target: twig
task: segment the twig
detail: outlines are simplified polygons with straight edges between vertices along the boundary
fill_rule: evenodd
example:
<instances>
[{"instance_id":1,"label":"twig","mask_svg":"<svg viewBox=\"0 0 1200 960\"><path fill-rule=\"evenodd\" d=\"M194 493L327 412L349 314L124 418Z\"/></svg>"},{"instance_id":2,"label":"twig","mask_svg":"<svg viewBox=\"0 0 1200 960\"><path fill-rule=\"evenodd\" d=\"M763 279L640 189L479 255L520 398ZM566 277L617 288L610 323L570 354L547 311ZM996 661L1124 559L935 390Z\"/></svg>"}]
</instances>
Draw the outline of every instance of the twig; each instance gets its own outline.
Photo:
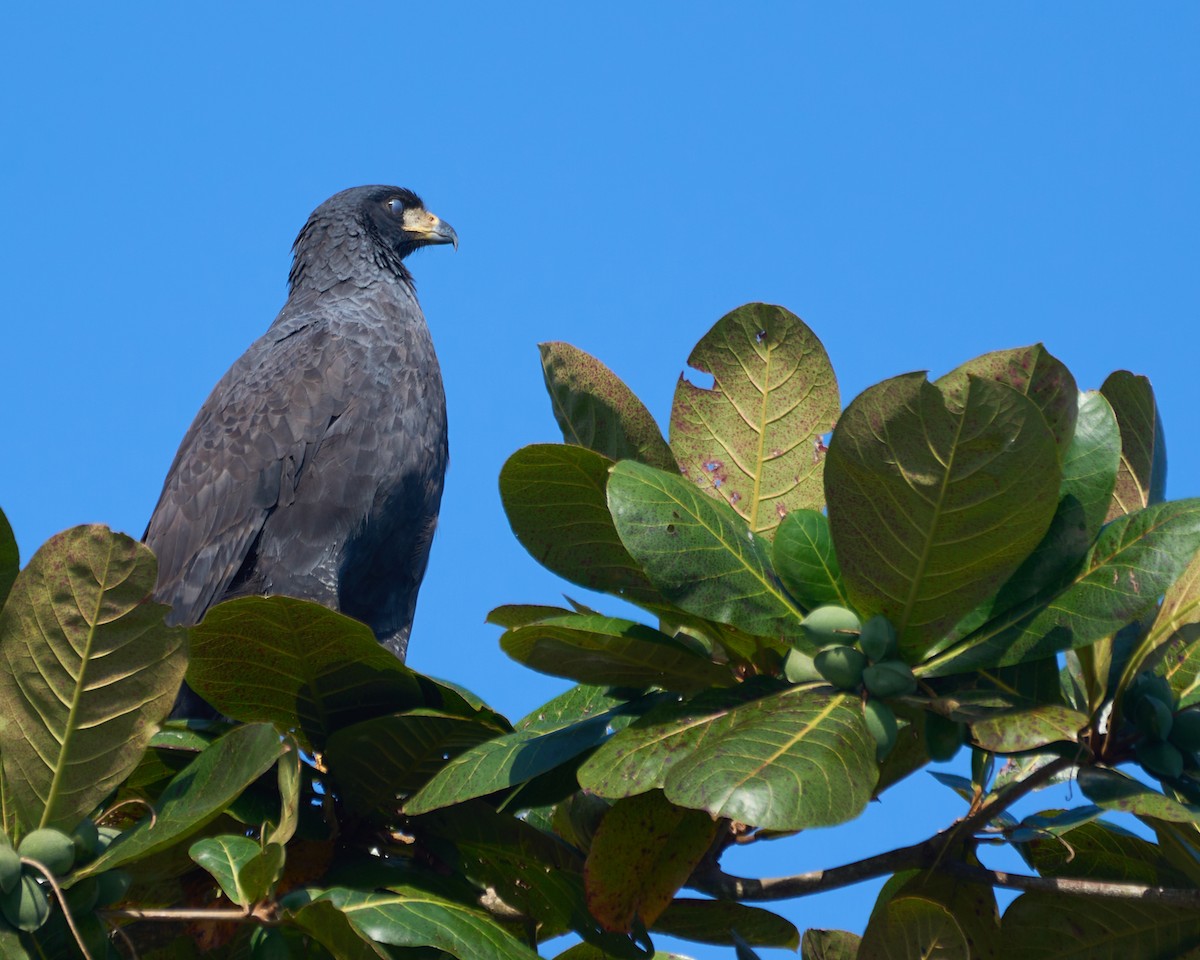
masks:
<instances>
[{"instance_id":1,"label":"twig","mask_svg":"<svg viewBox=\"0 0 1200 960\"><path fill-rule=\"evenodd\" d=\"M1148 901L1195 909L1200 907L1200 890L1161 887L1141 884L1115 882L1063 877L1047 877L1012 874L959 861L949 861L938 868L943 872L968 880L1019 890L1119 899Z\"/></svg>"}]
</instances>

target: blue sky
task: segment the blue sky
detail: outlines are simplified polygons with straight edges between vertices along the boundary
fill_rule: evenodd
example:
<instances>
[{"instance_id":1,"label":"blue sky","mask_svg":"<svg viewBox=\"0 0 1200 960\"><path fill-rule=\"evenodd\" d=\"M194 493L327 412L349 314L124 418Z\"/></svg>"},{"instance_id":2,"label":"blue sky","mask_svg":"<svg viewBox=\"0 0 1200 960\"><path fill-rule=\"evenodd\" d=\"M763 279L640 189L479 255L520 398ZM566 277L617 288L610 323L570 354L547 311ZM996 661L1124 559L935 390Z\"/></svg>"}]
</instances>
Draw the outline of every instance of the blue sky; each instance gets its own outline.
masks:
<instances>
[{"instance_id":1,"label":"blue sky","mask_svg":"<svg viewBox=\"0 0 1200 960\"><path fill-rule=\"evenodd\" d=\"M483 616L501 602L555 602L565 585L539 568L510 536L495 482L504 459L522 444L559 439L541 382L536 343L564 339L604 359L663 421L690 348L724 312L750 299L781 303L803 317L827 345L847 402L869 383L917 368L940 373L984 351L1042 341L1090 388L1118 367L1149 375L1158 393L1170 452L1169 497L1200 496L1196 378L1200 212L1200 7L1179 3L1137 7L1112 3L859 5L350 3L7 5L0 16L4 230L0 232L6 366L0 396L7 412L0 498L26 558L52 533L79 522L102 522L140 537L179 439L213 384L283 304L291 241L314 205L346 185L381 182L411 187L460 233L461 250L424 250L410 262L443 365L451 422L452 467L408 661L417 669L463 682L515 718L566 686L508 662ZM920 775L851 828L809 834L730 864L749 873L778 874L832 865L919 838L960 812L951 794ZM785 906L795 923L862 929L874 887L867 885ZM725 952L679 946L698 958Z\"/></svg>"}]
</instances>

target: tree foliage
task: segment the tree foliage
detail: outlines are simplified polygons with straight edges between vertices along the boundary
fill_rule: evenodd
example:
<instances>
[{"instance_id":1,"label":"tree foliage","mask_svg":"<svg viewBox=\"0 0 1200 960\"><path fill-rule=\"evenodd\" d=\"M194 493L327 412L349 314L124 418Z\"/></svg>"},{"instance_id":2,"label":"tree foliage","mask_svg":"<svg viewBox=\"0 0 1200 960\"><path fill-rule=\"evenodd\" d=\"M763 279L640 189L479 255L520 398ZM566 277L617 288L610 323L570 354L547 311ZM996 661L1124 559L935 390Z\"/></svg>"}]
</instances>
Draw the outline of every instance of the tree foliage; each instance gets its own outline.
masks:
<instances>
[{"instance_id":1,"label":"tree foliage","mask_svg":"<svg viewBox=\"0 0 1200 960\"><path fill-rule=\"evenodd\" d=\"M499 478L512 531L534 558L571 583L620 598L644 612L637 620L573 606L505 605L488 616L513 660L576 685L514 725L462 688L415 673L380 649L363 625L312 603L278 597L231 600L190 630L168 627L152 596L156 561L144 546L99 526L75 528L49 540L21 570L9 525L0 520L0 953L7 957L387 957L532 958L547 939L575 934L562 960L650 957L658 934L729 946L745 959L759 946L798 948L805 958L1200 957L1200 500L1164 501L1166 454L1149 382L1122 370L1083 394L1066 368L1040 345L986 354L931 382L922 372L892 377L842 406L831 364L814 332L784 308L750 303L719 320L688 360L715 380L708 390L680 378L666 440L643 405L603 363L564 343L542 345L542 371L564 441L515 451ZM973 776L934 775L965 801L962 818L920 843L770 882L728 875L720 859L730 846L854 820L881 791L965 748ZM875 877L889 877L861 933L797 929L756 902L801 896ZM228 720L190 724L166 718L184 673ZM1077 781L1077 805L1015 818L1014 803L1065 776ZM977 856L982 844L1010 844L1029 866L1022 876L987 869ZM1131 813L1146 829L1136 836L1105 817ZM1000 916L995 888L1023 891Z\"/></svg>"}]
</instances>

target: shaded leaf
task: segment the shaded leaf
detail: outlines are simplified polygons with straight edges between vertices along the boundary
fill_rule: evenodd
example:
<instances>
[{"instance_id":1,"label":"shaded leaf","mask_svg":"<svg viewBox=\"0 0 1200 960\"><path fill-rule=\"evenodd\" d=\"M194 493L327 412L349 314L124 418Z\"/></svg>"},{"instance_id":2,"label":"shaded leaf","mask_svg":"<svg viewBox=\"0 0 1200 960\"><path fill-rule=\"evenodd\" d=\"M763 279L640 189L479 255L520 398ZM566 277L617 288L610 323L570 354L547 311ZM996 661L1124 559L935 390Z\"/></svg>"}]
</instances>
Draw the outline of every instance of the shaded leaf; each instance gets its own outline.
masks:
<instances>
[{"instance_id":1,"label":"shaded leaf","mask_svg":"<svg viewBox=\"0 0 1200 960\"><path fill-rule=\"evenodd\" d=\"M1001 950L1000 936L1000 921L995 894L989 885L963 881L935 870L895 876L885 887L879 898L885 905L893 899L913 897L936 904L949 912L966 943L970 960L999 960L1008 955ZM882 911L885 920L889 919L878 903L870 921L876 923L876 915ZM968 862L978 865L978 861L973 855L967 854Z\"/></svg>"},{"instance_id":2,"label":"shaded leaf","mask_svg":"<svg viewBox=\"0 0 1200 960\"><path fill-rule=\"evenodd\" d=\"M291 922L310 935L339 960L390 960L393 955L380 945L373 944L351 924L345 914L328 901L317 900L306 904L290 916Z\"/></svg>"},{"instance_id":3,"label":"shaded leaf","mask_svg":"<svg viewBox=\"0 0 1200 960\"><path fill-rule=\"evenodd\" d=\"M1104 821L1094 820L1061 833L1061 840L1056 836L1045 836L1021 845L1020 853L1043 876L1068 877L1160 886L1186 886L1190 881L1170 865L1157 845ZM1052 820L1056 811L1046 811L1040 817Z\"/></svg>"},{"instance_id":4,"label":"shaded leaf","mask_svg":"<svg viewBox=\"0 0 1200 960\"><path fill-rule=\"evenodd\" d=\"M616 690L608 687L579 684L537 708L517 723L516 729L523 730L532 727L539 727L544 730L565 725L611 711L622 710L636 714L645 712L662 700L676 700L673 695L626 696L627 691Z\"/></svg>"},{"instance_id":5,"label":"shaded leaf","mask_svg":"<svg viewBox=\"0 0 1200 960\"><path fill-rule=\"evenodd\" d=\"M220 712L242 722L269 722L284 730L292 730L305 747L321 748L332 731L364 719L424 704L417 676L379 643L368 626L314 602L278 596L242 598L215 605L191 632L191 659L187 682Z\"/></svg>"},{"instance_id":6,"label":"shaded leaf","mask_svg":"<svg viewBox=\"0 0 1200 960\"><path fill-rule=\"evenodd\" d=\"M1111 406L1119 424L1121 437L1121 461L1112 500L1107 516L1108 520L1131 513L1163 500L1165 493L1167 467L1165 442L1161 420L1149 380L1126 371L1115 371L1105 381L1099 390Z\"/></svg>"},{"instance_id":7,"label":"shaded leaf","mask_svg":"<svg viewBox=\"0 0 1200 960\"><path fill-rule=\"evenodd\" d=\"M1172 960L1200 940L1200 915L1193 909L1170 907L1154 902L1058 895L1043 893L1024 893L1009 906L1002 919L1002 934L1008 955L1026 960Z\"/></svg>"},{"instance_id":8,"label":"shaded leaf","mask_svg":"<svg viewBox=\"0 0 1200 960\"><path fill-rule=\"evenodd\" d=\"M1030 704L996 712L974 719L968 719L972 714L972 710L956 711L951 716L969 723L975 743L983 749L1000 754L1020 752L1059 742L1076 742L1078 732L1088 724L1089 717L1085 714L1057 704Z\"/></svg>"},{"instance_id":9,"label":"shaded leaf","mask_svg":"<svg viewBox=\"0 0 1200 960\"><path fill-rule=\"evenodd\" d=\"M1200 545L1200 498L1157 504L1139 512L1118 518L1107 525L1079 569L1069 581L1049 594L1005 612L954 646L914 669L919 675L927 677L945 676L993 666L1005 666L1047 657L1063 650L1084 646L1109 635L1155 609L1158 598L1177 579Z\"/></svg>"},{"instance_id":10,"label":"shaded leaf","mask_svg":"<svg viewBox=\"0 0 1200 960\"><path fill-rule=\"evenodd\" d=\"M893 378L863 391L843 414L831 441L825 471L830 523L842 575L855 607L863 614L882 612L896 625L906 659L919 660L956 621L997 590L1042 539L1055 512L1061 476L1054 438L1036 405L1009 387L973 377L961 411L949 409L941 392L919 373Z\"/></svg>"},{"instance_id":11,"label":"shaded leaf","mask_svg":"<svg viewBox=\"0 0 1200 960\"><path fill-rule=\"evenodd\" d=\"M0 509L0 607L2 607L20 570L19 549L14 534L5 514Z\"/></svg>"},{"instance_id":12,"label":"shaded leaf","mask_svg":"<svg viewBox=\"0 0 1200 960\"><path fill-rule=\"evenodd\" d=\"M775 635L799 633L797 621L801 614L782 589L769 564L769 544L748 531L744 522L728 505L708 497L686 479L626 460L612 468L608 485L608 502L620 539L667 599L685 611L731 625L752 634Z\"/></svg>"},{"instance_id":13,"label":"shaded leaf","mask_svg":"<svg viewBox=\"0 0 1200 960\"><path fill-rule=\"evenodd\" d=\"M23 785L10 793L18 818L26 829L49 826L69 831L136 767L153 733L171 708L186 666L186 630L163 624L168 607L151 601L157 577L156 561L147 547L95 524L73 528L49 539L16 578L0 616L0 749L7 783Z\"/></svg>"},{"instance_id":14,"label":"shaded leaf","mask_svg":"<svg viewBox=\"0 0 1200 960\"><path fill-rule=\"evenodd\" d=\"M678 640L644 625L626 620L601 615L563 614L508 630L501 638L501 647L513 659L535 670L589 684L634 687L658 686L665 689L687 692L735 682L728 667L713 662Z\"/></svg>"},{"instance_id":15,"label":"shaded leaf","mask_svg":"<svg viewBox=\"0 0 1200 960\"><path fill-rule=\"evenodd\" d=\"M153 823L148 816L123 834L98 858L76 872L75 877L93 875L158 853L198 832L222 813L232 800L270 768L287 748L272 726L265 724L250 724L237 727L217 740L177 775L159 798Z\"/></svg>"},{"instance_id":16,"label":"shaded leaf","mask_svg":"<svg viewBox=\"0 0 1200 960\"><path fill-rule=\"evenodd\" d=\"M899 896L890 899L874 912L863 936L856 960L962 960L971 960L968 943L959 926L950 912L938 903L916 896Z\"/></svg>"},{"instance_id":17,"label":"shaded leaf","mask_svg":"<svg viewBox=\"0 0 1200 960\"><path fill-rule=\"evenodd\" d=\"M543 566L573 583L589 589L617 594L635 602L664 602L625 547L615 529L606 498L607 475L614 461L583 447L557 444L539 444L522 448L508 458L501 471L499 483L502 502L511 527L519 542Z\"/></svg>"},{"instance_id":18,"label":"shaded leaf","mask_svg":"<svg viewBox=\"0 0 1200 960\"><path fill-rule=\"evenodd\" d=\"M850 602L845 590L836 558L828 520L821 512L806 509L790 511L776 531L772 551L772 562L782 583L803 608L808 609L827 604L849 606Z\"/></svg>"},{"instance_id":19,"label":"shaded leaf","mask_svg":"<svg viewBox=\"0 0 1200 960\"><path fill-rule=\"evenodd\" d=\"M620 800L608 810L594 836L585 869L585 885L589 910L605 929L616 932L631 932L636 919L649 926L656 921L712 844L718 824L703 812L675 807L658 791L651 792Z\"/></svg>"},{"instance_id":20,"label":"shaded leaf","mask_svg":"<svg viewBox=\"0 0 1200 960\"><path fill-rule=\"evenodd\" d=\"M799 932L789 920L767 910L731 901L718 901L682 898L675 898L650 928L653 932L698 942L723 945L733 945L731 932L736 931L748 943L755 946L776 947L795 950L799 942Z\"/></svg>"},{"instance_id":21,"label":"shaded leaf","mask_svg":"<svg viewBox=\"0 0 1200 960\"><path fill-rule=\"evenodd\" d=\"M275 825L267 834L267 841L274 844L286 844L294 835L299 822L302 784L300 752L297 744L293 741L288 744L289 748L280 758L277 764L277 780L280 797L280 813Z\"/></svg>"},{"instance_id":22,"label":"shaded leaf","mask_svg":"<svg viewBox=\"0 0 1200 960\"><path fill-rule=\"evenodd\" d=\"M254 903L257 898L248 894L239 883L239 875L243 867L260 854L259 844L246 836L223 835L202 839L191 845L188 852L190 857L216 880L227 898L234 903L244 906Z\"/></svg>"},{"instance_id":23,"label":"shaded leaf","mask_svg":"<svg viewBox=\"0 0 1200 960\"><path fill-rule=\"evenodd\" d=\"M1153 625L1137 651L1131 656L1124 679L1126 683L1145 668L1167 677L1177 698L1179 709L1200 703L1200 552L1196 552L1185 571L1167 590Z\"/></svg>"},{"instance_id":24,"label":"shaded leaf","mask_svg":"<svg viewBox=\"0 0 1200 960\"><path fill-rule=\"evenodd\" d=\"M801 960L856 960L860 949L861 939L858 935L846 931L811 928L805 931L801 944Z\"/></svg>"},{"instance_id":25,"label":"shaded leaf","mask_svg":"<svg viewBox=\"0 0 1200 960\"><path fill-rule=\"evenodd\" d=\"M693 349L687 364L714 377L712 390L697 387L681 375L676 391L671 417L670 444L683 472L697 486L733 505L755 533L769 537L784 515L794 509L818 509L823 505L822 474L823 459L817 445L820 437L831 430L841 408L836 380L822 343L800 319L782 307L752 302L736 309L719 320Z\"/></svg>"},{"instance_id":26,"label":"shaded leaf","mask_svg":"<svg viewBox=\"0 0 1200 960\"><path fill-rule=\"evenodd\" d=\"M632 459L669 471L677 470L675 459L653 417L632 391L602 362L572 345L562 342L546 342L539 345L544 376L556 419L566 442L595 451L611 460Z\"/></svg>"},{"instance_id":27,"label":"shaded leaf","mask_svg":"<svg viewBox=\"0 0 1200 960\"><path fill-rule=\"evenodd\" d=\"M1094 803L1108 810L1124 812L1171 822L1200 822L1200 807L1179 802L1118 771L1094 767L1081 767L1077 775L1077 781L1081 791Z\"/></svg>"}]
</instances>

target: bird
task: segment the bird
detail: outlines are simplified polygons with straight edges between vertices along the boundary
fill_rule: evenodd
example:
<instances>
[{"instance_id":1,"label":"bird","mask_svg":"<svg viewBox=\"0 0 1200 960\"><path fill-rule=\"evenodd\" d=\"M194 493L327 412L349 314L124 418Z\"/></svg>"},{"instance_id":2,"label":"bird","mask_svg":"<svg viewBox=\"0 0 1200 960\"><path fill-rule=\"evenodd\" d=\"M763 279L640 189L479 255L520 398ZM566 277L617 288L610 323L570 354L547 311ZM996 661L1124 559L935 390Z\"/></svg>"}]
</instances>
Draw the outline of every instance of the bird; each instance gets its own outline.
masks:
<instances>
[{"instance_id":1,"label":"bird","mask_svg":"<svg viewBox=\"0 0 1200 960\"><path fill-rule=\"evenodd\" d=\"M455 230L428 211L415 192L394 186L370 185L340 191L314 209L294 242L286 302L273 322L218 381L187 431L172 462L143 539L159 561L155 599L169 605L168 624L194 625L217 602L242 596L279 595L315 601L367 624L382 645L403 661L441 503L449 453L445 394L437 355L405 259L421 246L459 243ZM186 686L175 711L188 699Z\"/></svg>"}]
</instances>

